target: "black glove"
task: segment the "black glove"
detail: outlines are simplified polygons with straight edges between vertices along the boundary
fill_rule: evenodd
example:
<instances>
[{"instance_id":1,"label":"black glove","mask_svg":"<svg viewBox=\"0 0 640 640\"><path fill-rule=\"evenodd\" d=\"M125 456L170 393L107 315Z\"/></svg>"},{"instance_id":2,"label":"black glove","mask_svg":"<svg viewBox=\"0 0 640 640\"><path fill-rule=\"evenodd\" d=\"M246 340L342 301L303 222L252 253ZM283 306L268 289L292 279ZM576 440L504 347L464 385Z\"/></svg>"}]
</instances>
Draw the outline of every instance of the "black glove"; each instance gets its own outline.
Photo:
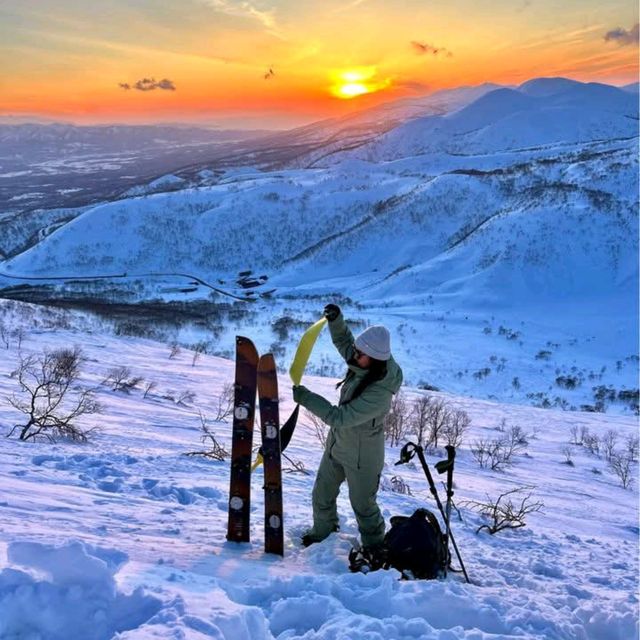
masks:
<instances>
[{"instance_id":1,"label":"black glove","mask_svg":"<svg viewBox=\"0 0 640 640\"><path fill-rule=\"evenodd\" d=\"M293 392L293 399L296 404L300 404L305 395L308 391L308 389L302 385L294 385L292 390Z\"/></svg>"},{"instance_id":2,"label":"black glove","mask_svg":"<svg viewBox=\"0 0 640 640\"><path fill-rule=\"evenodd\" d=\"M334 304L329 304L325 306L323 313L324 317L330 322L335 320L339 316L341 312L340 307Z\"/></svg>"}]
</instances>

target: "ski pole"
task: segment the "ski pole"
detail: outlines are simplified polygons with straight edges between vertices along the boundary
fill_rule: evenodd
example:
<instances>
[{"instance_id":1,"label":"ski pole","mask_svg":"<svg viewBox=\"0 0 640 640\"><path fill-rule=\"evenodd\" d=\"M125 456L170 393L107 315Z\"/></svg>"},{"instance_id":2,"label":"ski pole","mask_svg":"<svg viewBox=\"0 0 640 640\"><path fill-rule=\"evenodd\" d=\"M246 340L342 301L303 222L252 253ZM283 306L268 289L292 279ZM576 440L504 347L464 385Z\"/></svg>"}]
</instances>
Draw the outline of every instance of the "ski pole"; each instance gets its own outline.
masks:
<instances>
[{"instance_id":1,"label":"ski pole","mask_svg":"<svg viewBox=\"0 0 640 640\"><path fill-rule=\"evenodd\" d=\"M408 443L403 448L401 452L401 459L395 463L397 465L409 462L413 456L417 453L429 485L430 491L434 498L441 514L442 518L446 520L444 510L436 489L432 476L427 464L422 447L413 443ZM466 582L471 583L469 578L453 534L450 531L450 537L459 563L462 569ZM410 452L409 447L412 448Z\"/></svg>"},{"instance_id":2,"label":"ski pole","mask_svg":"<svg viewBox=\"0 0 640 640\"><path fill-rule=\"evenodd\" d=\"M451 504L453 493L452 485L453 481L453 474L455 455L455 448L451 445L447 445L445 448L447 452L447 460L438 462L435 466L438 473L441 474L447 471L447 489L446 516L445 516L447 551L448 553L448 542L451 534L450 521ZM445 577L446 575L446 567L445 569Z\"/></svg>"}]
</instances>

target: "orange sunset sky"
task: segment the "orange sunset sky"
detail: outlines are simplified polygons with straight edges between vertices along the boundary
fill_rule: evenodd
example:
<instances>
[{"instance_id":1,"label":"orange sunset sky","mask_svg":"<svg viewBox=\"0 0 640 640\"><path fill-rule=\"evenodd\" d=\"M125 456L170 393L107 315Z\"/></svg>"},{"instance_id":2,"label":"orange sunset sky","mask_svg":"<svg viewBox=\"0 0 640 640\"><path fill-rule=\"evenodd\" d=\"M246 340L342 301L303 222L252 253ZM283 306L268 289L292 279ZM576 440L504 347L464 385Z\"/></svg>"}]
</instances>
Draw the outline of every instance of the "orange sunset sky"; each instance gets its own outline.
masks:
<instances>
[{"instance_id":1,"label":"orange sunset sky","mask_svg":"<svg viewBox=\"0 0 640 640\"><path fill-rule=\"evenodd\" d=\"M104 0L93 2L74 0L0 0L0 115L34 116L83 124L106 123L200 122L232 127L278 128L298 125L399 98L421 95L440 89L491 82L515 85L534 77L556 76L621 85L638 81L638 12L636 0L503 0L481 3L474 0L335 1L287 0Z\"/></svg>"}]
</instances>

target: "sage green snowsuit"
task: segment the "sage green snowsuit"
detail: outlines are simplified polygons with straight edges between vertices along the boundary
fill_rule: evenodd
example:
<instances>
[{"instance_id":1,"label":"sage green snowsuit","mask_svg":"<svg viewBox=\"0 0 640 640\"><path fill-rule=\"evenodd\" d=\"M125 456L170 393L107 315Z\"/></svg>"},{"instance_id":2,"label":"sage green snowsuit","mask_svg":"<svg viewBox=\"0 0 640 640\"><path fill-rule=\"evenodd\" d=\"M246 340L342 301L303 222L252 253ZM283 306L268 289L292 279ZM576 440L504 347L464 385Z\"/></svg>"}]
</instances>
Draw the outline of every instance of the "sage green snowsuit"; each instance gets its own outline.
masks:
<instances>
[{"instance_id":1,"label":"sage green snowsuit","mask_svg":"<svg viewBox=\"0 0 640 640\"><path fill-rule=\"evenodd\" d=\"M330 428L312 494L314 524L309 533L315 539L322 540L338 527L338 518L336 501L342 482L347 481L350 501L356 517L363 545L371 546L383 543L385 524L376 500L380 476L384 465L384 430L383 421L390 408L392 397L400 388L403 376L400 368L392 357L387 362L387 373L384 378L369 385L357 398L350 402L350 398L367 371L353 364L355 340L341 313L337 318L329 323L330 333L334 344L348 365L350 373L341 388L339 405L335 406L322 397L303 387L299 389L296 400L304 407L324 421Z\"/></svg>"}]
</instances>

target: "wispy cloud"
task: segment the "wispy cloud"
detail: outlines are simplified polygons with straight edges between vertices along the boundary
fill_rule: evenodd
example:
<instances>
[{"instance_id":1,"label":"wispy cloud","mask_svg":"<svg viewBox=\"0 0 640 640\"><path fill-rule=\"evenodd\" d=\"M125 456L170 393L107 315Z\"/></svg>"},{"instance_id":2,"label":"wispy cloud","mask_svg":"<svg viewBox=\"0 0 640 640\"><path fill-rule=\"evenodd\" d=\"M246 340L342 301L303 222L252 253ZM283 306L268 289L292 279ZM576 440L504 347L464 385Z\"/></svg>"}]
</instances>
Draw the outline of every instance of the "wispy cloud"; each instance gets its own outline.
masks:
<instances>
[{"instance_id":1,"label":"wispy cloud","mask_svg":"<svg viewBox=\"0 0 640 640\"><path fill-rule=\"evenodd\" d=\"M622 45L633 45L639 43L639 23L637 23L629 30L619 27L609 31L605 34L604 38L605 42L614 41Z\"/></svg>"},{"instance_id":2,"label":"wispy cloud","mask_svg":"<svg viewBox=\"0 0 640 640\"><path fill-rule=\"evenodd\" d=\"M547 47L558 44L568 45L585 42L589 34L597 31L601 31L604 25L600 24L582 28L568 32L563 28L546 33L543 37L537 37L533 39L516 42L512 40L501 43L491 48L492 51L502 51L506 49L517 49L522 50L537 49Z\"/></svg>"},{"instance_id":3,"label":"wispy cloud","mask_svg":"<svg viewBox=\"0 0 640 640\"><path fill-rule=\"evenodd\" d=\"M412 41L411 45L414 51L420 55L430 54L434 56L442 55L448 57L452 57L454 54L443 47L436 47L427 43L424 43L416 41Z\"/></svg>"},{"instance_id":4,"label":"wispy cloud","mask_svg":"<svg viewBox=\"0 0 640 640\"><path fill-rule=\"evenodd\" d=\"M530 0L524 0L521 4L520 6L516 7L516 11L520 13L526 10L532 5L532 1Z\"/></svg>"},{"instance_id":5,"label":"wispy cloud","mask_svg":"<svg viewBox=\"0 0 640 640\"><path fill-rule=\"evenodd\" d=\"M144 92L151 91L158 89L163 90L175 91L176 89L174 82L166 78L159 81L157 81L153 78L144 78L139 80L132 85L128 83L119 83L119 87L127 91L133 89Z\"/></svg>"},{"instance_id":6,"label":"wispy cloud","mask_svg":"<svg viewBox=\"0 0 640 640\"><path fill-rule=\"evenodd\" d=\"M227 0L198 0L202 3L225 14L243 17L249 17L255 19L268 29L273 30L277 30L277 25L273 10L262 10L258 8L251 2L244 0L239 1Z\"/></svg>"},{"instance_id":7,"label":"wispy cloud","mask_svg":"<svg viewBox=\"0 0 640 640\"><path fill-rule=\"evenodd\" d=\"M368 0L353 0L350 2L339 6L331 11L331 13L342 13L348 11L370 1Z\"/></svg>"}]
</instances>

